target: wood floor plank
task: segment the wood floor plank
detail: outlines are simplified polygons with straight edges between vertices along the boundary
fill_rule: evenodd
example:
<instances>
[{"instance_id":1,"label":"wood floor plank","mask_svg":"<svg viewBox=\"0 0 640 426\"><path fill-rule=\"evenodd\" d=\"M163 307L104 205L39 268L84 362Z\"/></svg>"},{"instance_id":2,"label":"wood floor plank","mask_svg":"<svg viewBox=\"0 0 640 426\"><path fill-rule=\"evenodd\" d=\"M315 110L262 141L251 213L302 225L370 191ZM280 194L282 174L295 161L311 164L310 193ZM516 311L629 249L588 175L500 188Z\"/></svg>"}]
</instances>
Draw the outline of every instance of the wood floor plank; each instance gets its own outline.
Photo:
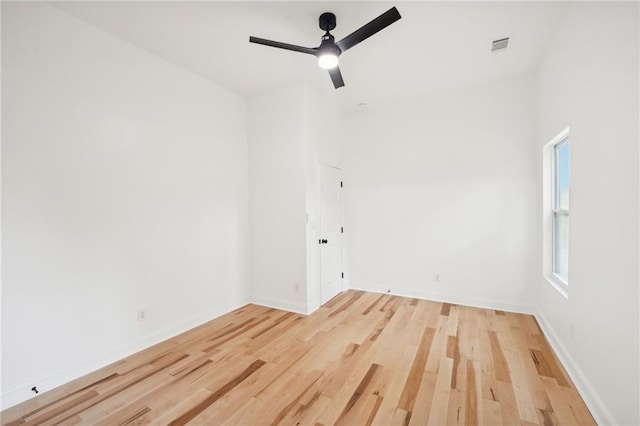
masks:
<instances>
[{"instance_id":1,"label":"wood floor plank","mask_svg":"<svg viewBox=\"0 0 640 426\"><path fill-rule=\"evenodd\" d=\"M482 399L482 419L479 423L480 425L489 426L507 424L502 421L501 415L500 403L494 400Z\"/></svg>"},{"instance_id":2,"label":"wood floor plank","mask_svg":"<svg viewBox=\"0 0 640 426\"><path fill-rule=\"evenodd\" d=\"M447 322L447 336L456 336L458 331L459 314L460 310L458 306L454 304L450 309Z\"/></svg>"},{"instance_id":3,"label":"wood floor plank","mask_svg":"<svg viewBox=\"0 0 640 426\"><path fill-rule=\"evenodd\" d=\"M572 425L577 424L577 421L561 389L562 388L554 378L543 377L542 379L554 412L558 419L559 424L564 425Z\"/></svg>"},{"instance_id":4,"label":"wood floor plank","mask_svg":"<svg viewBox=\"0 0 640 426\"><path fill-rule=\"evenodd\" d=\"M457 349L460 356L468 360L479 361L480 359L479 344L480 331L477 320L478 312L474 309L460 308L459 313L457 337Z\"/></svg>"},{"instance_id":5,"label":"wood floor plank","mask_svg":"<svg viewBox=\"0 0 640 426\"><path fill-rule=\"evenodd\" d=\"M494 363L491 346L491 340L489 334L486 329L482 329L478 340L479 344L480 359L481 373L480 378L483 398L489 400L497 401L497 384ZM479 324L486 324L483 317L479 322Z\"/></svg>"},{"instance_id":6,"label":"wood floor plank","mask_svg":"<svg viewBox=\"0 0 640 426\"><path fill-rule=\"evenodd\" d=\"M393 414L391 420L384 425L395 426L408 426L410 421L412 417L412 413L405 411L401 409L397 409Z\"/></svg>"},{"instance_id":7,"label":"wood floor plank","mask_svg":"<svg viewBox=\"0 0 640 426\"><path fill-rule=\"evenodd\" d=\"M531 350L530 352L536 366L540 375L556 379L557 383L561 386L570 387L569 381L563 372L548 346L543 345L542 350Z\"/></svg>"},{"instance_id":8,"label":"wood floor plank","mask_svg":"<svg viewBox=\"0 0 640 426\"><path fill-rule=\"evenodd\" d=\"M130 424L257 425L425 425L520 425L596 424L592 416L532 316L362 291L345 291L309 316L249 304L171 339L2 412L2 425L126 425Z\"/></svg>"},{"instance_id":9,"label":"wood floor plank","mask_svg":"<svg viewBox=\"0 0 640 426\"><path fill-rule=\"evenodd\" d=\"M93 423L97 426L122 425L128 425L136 422L138 424L145 421L145 415L151 411L151 408L144 406L129 405L123 410L121 410L107 417L100 421Z\"/></svg>"},{"instance_id":10,"label":"wood floor plank","mask_svg":"<svg viewBox=\"0 0 640 426\"><path fill-rule=\"evenodd\" d=\"M403 355L402 351L398 351L399 348L406 345L409 333L406 325L412 318L414 307L400 306L396 309L393 305L385 311L380 313L380 321L376 326L373 332L367 337L373 344L373 351L377 363L384 365L396 364Z\"/></svg>"},{"instance_id":11,"label":"wood floor plank","mask_svg":"<svg viewBox=\"0 0 640 426\"><path fill-rule=\"evenodd\" d=\"M440 359L440 364L436 381L435 386L433 399L429 415L428 424L441 425L446 424L450 397L451 393L450 380L452 370L453 362L452 358L442 357Z\"/></svg>"},{"instance_id":12,"label":"wood floor plank","mask_svg":"<svg viewBox=\"0 0 640 426\"><path fill-rule=\"evenodd\" d=\"M465 407L466 393L467 392L459 389L450 388L449 393L449 397L447 415L446 420L446 424L450 426L461 426L465 424L466 412Z\"/></svg>"},{"instance_id":13,"label":"wood floor plank","mask_svg":"<svg viewBox=\"0 0 640 426\"><path fill-rule=\"evenodd\" d=\"M378 303L384 298L384 295L381 295L375 299L363 312L362 315L366 315L373 310Z\"/></svg>"},{"instance_id":14,"label":"wood floor plank","mask_svg":"<svg viewBox=\"0 0 640 426\"><path fill-rule=\"evenodd\" d=\"M349 400L335 423L341 425L347 425L357 423L370 425L376 415L382 400L380 396L375 394L367 389L371 384L376 374L379 373L380 367L378 364L372 364Z\"/></svg>"},{"instance_id":15,"label":"wood floor plank","mask_svg":"<svg viewBox=\"0 0 640 426\"><path fill-rule=\"evenodd\" d=\"M436 373L425 371L416 398L417 404L415 404L409 420L409 425L413 426L416 425L422 425L427 424L431 412L438 374Z\"/></svg>"},{"instance_id":16,"label":"wood floor plank","mask_svg":"<svg viewBox=\"0 0 640 426\"><path fill-rule=\"evenodd\" d=\"M265 410L266 404L264 401L256 398L250 398L236 413L221 423L221 425L237 426L238 425L251 425L258 424L257 422Z\"/></svg>"},{"instance_id":17,"label":"wood floor plank","mask_svg":"<svg viewBox=\"0 0 640 426\"><path fill-rule=\"evenodd\" d=\"M273 377L279 377L287 367L267 363L257 371L201 413L191 422L213 425L222 424L244 406L248 398L253 397L259 392L259 390L265 387L265 383L270 383Z\"/></svg>"},{"instance_id":18,"label":"wood floor plank","mask_svg":"<svg viewBox=\"0 0 640 426\"><path fill-rule=\"evenodd\" d=\"M594 419L583 400L580 397L577 391L573 388L562 387L561 390L565 400L569 406L573 415L579 424L582 425L595 423ZM550 407L547 411L551 411Z\"/></svg>"},{"instance_id":19,"label":"wood floor plank","mask_svg":"<svg viewBox=\"0 0 640 426\"><path fill-rule=\"evenodd\" d=\"M489 336L491 345L492 358L495 374L496 379L505 382L511 382L511 377L509 371L507 362L504 353L502 346L498 338L498 334L494 331L488 331Z\"/></svg>"},{"instance_id":20,"label":"wood floor plank","mask_svg":"<svg viewBox=\"0 0 640 426\"><path fill-rule=\"evenodd\" d=\"M509 425L520 424L521 422L519 415L517 404L511 383L498 380L496 383L496 390L497 398L500 404L501 416L503 424Z\"/></svg>"},{"instance_id":21,"label":"wood floor plank","mask_svg":"<svg viewBox=\"0 0 640 426\"><path fill-rule=\"evenodd\" d=\"M378 410L372 424L378 426L385 426L391 423L397 409L398 402L409 374L409 370L385 367L385 370L388 375L385 379L386 383L384 390L381 394L383 398L381 405Z\"/></svg>"},{"instance_id":22,"label":"wood floor plank","mask_svg":"<svg viewBox=\"0 0 640 426\"><path fill-rule=\"evenodd\" d=\"M321 394L322 390L322 382L312 376L304 382L306 387L282 410L278 419L278 423L283 425L312 424L312 420L316 418L327 405L329 399Z\"/></svg>"},{"instance_id":23,"label":"wood floor plank","mask_svg":"<svg viewBox=\"0 0 640 426\"><path fill-rule=\"evenodd\" d=\"M467 368L467 373L466 377L467 383L466 389L465 412L465 425L477 425L479 422L480 413L482 412L482 406L479 406L479 401L481 398L481 388L477 376L479 370L477 365L478 363L471 360L466 360Z\"/></svg>"},{"instance_id":24,"label":"wood floor plank","mask_svg":"<svg viewBox=\"0 0 640 426\"><path fill-rule=\"evenodd\" d=\"M427 327L424 332L408 377L404 389L397 407L402 409L408 412L412 412L415 404L419 386L421 385L423 374L425 370L426 363L435 332L435 330Z\"/></svg>"},{"instance_id":25,"label":"wood floor plank","mask_svg":"<svg viewBox=\"0 0 640 426\"><path fill-rule=\"evenodd\" d=\"M344 381L340 381L341 385L337 392L332 395L328 395L331 399L329 404L316 420L316 421L327 425L334 424L339 418L343 417L350 408L350 404L354 404L361 395L363 391L361 389L363 385L366 386L377 369L373 363L370 355L364 357L363 362L357 365L355 369Z\"/></svg>"},{"instance_id":26,"label":"wood floor plank","mask_svg":"<svg viewBox=\"0 0 640 426\"><path fill-rule=\"evenodd\" d=\"M313 370L304 377L300 376L287 383L287 388L285 388L281 394L275 395L271 398L265 401L269 408L269 413L264 413L260 421L266 423L273 425L281 424L286 417L291 414L293 410L297 407L309 389L313 387L320 377L323 374L317 370Z\"/></svg>"},{"instance_id":27,"label":"wood floor plank","mask_svg":"<svg viewBox=\"0 0 640 426\"><path fill-rule=\"evenodd\" d=\"M510 350L504 352L511 376L511 381L520 419L533 424L538 424L538 417L526 378L526 374L518 353Z\"/></svg>"},{"instance_id":28,"label":"wood floor plank","mask_svg":"<svg viewBox=\"0 0 640 426\"><path fill-rule=\"evenodd\" d=\"M213 393L213 394L201 401L183 414L169 423L170 426L179 426L187 423L211 405L260 368L266 363L261 360L257 360L252 363L242 372Z\"/></svg>"},{"instance_id":29,"label":"wood floor plank","mask_svg":"<svg viewBox=\"0 0 640 426\"><path fill-rule=\"evenodd\" d=\"M447 344L448 342L447 328L448 316L440 315L435 331L434 337L431 346L425 370L432 372L437 372L441 363L441 358L446 355Z\"/></svg>"}]
</instances>

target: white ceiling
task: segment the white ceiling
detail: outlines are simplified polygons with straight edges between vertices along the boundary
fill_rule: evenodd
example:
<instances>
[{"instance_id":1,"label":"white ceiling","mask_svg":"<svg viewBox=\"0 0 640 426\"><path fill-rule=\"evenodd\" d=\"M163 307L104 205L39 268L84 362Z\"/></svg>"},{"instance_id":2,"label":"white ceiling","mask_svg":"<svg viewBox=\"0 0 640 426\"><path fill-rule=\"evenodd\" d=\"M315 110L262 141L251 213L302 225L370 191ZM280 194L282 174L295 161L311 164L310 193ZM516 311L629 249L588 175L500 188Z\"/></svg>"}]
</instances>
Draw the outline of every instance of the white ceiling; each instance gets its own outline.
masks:
<instances>
[{"instance_id":1,"label":"white ceiling","mask_svg":"<svg viewBox=\"0 0 640 426\"><path fill-rule=\"evenodd\" d=\"M55 6L168 61L247 97L292 84L303 83L318 87L343 107L353 107L362 102L372 105L495 81L534 71L558 29L569 2L316 2L186 2L127 1L123 2L54 2ZM248 43L249 35L311 47L318 47L322 33L318 26L318 15L329 10L337 15L337 26L333 33L337 41L393 6L397 7L403 18L342 55L340 65L346 86L335 91L326 71L319 68L313 56ZM491 53L491 40L511 36L509 48L503 52Z\"/></svg>"}]
</instances>

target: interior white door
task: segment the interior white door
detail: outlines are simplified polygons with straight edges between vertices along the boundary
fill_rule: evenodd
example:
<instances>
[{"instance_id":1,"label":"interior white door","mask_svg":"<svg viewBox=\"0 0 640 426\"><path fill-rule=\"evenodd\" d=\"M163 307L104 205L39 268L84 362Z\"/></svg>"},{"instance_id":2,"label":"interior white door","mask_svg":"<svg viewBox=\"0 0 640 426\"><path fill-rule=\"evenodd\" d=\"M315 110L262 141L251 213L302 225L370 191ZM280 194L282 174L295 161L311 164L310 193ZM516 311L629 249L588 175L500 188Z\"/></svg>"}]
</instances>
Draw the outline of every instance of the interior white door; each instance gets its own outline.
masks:
<instances>
[{"instance_id":1,"label":"interior white door","mask_svg":"<svg viewBox=\"0 0 640 426\"><path fill-rule=\"evenodd\" d=\"M342 238L343 234L342 215L342 190L341 169L319 163L319 252L319 275L321 305L325 303L343 290Z\"/></svg>"}]
</instances>

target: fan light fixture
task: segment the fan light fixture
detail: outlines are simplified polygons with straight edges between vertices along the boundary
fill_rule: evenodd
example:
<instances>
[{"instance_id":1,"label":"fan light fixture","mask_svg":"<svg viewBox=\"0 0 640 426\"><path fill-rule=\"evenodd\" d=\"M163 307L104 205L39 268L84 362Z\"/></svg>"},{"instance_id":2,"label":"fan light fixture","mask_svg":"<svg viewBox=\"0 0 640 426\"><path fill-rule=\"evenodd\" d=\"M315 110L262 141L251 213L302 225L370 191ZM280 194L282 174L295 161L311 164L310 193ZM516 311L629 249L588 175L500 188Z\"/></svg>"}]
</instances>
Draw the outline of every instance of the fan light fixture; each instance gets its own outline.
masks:
<instances>
[{"instance_id":1,"label":"fan light fixture","mask_svg":"<svg viewBox=\"0 0 640 426\"><path fill-rule=\"evenodd\" d=\"M322 36L320 46L313 48L284 43L252 36L249 37L249 42L287 50L313 55L318 59L318 63L320 67L327 70L334 86L337 89L344 86L344 81L338 64L340 55L349 49L375 34L400 19L402 19L397 9L393 7L386 12L366 24L337 42L335 42L334 36L329 32L336 28L336 17L333 13L327 12L320 15L319 20L319 27L326 33Z\"/></svg>"},{"instance_id":2,"label":"fan light fixture","mask_svg":"<svg viewBox=\"0 0 640 426\"><path fill-rule=\"evenodd\" d=\"M330 69L335 68L338 64L339 63L338 56L332 53L325 53L318 57L318 63L321 68L326 69Z\"/></svg>"},{"instance_id":3,"label":"fan light fixture","mask_svg":"<svg viewBox=\"0 0 640 426\"><path fill-rule=\"evenodd\" d=\"M342 52L340 48L335 44L334 38L328 31L322 38L322 42L318 49L316 54L318 58L318 63L321 68L329 70L337 67L339 62L338 58Z\"/></svg>"}]
</instances>

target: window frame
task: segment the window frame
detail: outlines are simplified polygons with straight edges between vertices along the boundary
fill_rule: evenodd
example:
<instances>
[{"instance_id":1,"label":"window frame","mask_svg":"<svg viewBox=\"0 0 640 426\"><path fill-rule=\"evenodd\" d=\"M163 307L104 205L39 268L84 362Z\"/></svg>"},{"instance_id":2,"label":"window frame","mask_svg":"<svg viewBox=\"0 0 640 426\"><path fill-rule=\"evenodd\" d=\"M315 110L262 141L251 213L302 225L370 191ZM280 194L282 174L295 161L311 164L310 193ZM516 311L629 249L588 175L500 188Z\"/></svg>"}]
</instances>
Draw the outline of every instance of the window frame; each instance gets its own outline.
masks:
<instances>
[{"instance_id":1,"label":"window frame","mask_svg":"<svg viewBox=\"0 0 640 426\"><path fill-rule=\"evenodd\" d=\"M568 287L568 275L566 280L556 272L557 270L556 242L557 236L556 229L557 217L561 215L569 218L570 214L569 215L570 206L565 209L560 208L560 170L559 151L562 146L570 143L568 132L566 135L557 142L553 144L553 171L551 179L553 183L552 217L552 273L555 279L559 280L564 287ZM570 160L570 153L569 155L569 162ZM570 184L569 186L569 193L570 191Z\"/></svg>"},{"instance_id":2,"label":"window frame","mask_svg":"<svg viewBox=\"0 0 640 426\"><path fill-rule=\"evenodd\" d=\"M543 252L543 276L563 297L568 298L568 272L566 280L556 273L556 217L561 215L569 218L570 206L562 210L559 205L560 199L559 189L560 165L558 158L559 148L566 143L571 143L570 136L570 128L567 127L547 143L543 147ZM569 182L569 193L571 188Z\"/></svg>"}]
</instances>

